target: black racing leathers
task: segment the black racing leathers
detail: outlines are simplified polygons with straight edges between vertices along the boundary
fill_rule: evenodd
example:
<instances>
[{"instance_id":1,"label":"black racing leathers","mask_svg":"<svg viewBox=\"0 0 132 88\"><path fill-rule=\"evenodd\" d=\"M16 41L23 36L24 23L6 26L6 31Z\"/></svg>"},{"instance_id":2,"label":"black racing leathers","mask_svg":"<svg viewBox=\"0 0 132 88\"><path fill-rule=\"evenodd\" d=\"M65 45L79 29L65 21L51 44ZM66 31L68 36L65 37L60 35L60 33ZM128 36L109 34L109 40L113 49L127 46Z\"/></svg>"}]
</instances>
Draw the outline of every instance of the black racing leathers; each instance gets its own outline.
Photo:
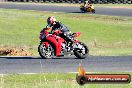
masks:
<instances>
[{"instance_id":1,"label":"black racing leathers","mask_svg":"<svg viewBox=\"0 0 132 88\"><path fill-rule=\"evenodd\" d=\"M65 25L60 22L56 22L56 24L55 25L46 25L49 27L50 26L51 27L52 26L51 33L53 33L53 31L57 29L61 30L62 34L58 35L61 37L65 39L70 42L72 42L72 37L73 39L71 32L70 30L69 32L69 30Z\"/></svg>"}]
</instances>

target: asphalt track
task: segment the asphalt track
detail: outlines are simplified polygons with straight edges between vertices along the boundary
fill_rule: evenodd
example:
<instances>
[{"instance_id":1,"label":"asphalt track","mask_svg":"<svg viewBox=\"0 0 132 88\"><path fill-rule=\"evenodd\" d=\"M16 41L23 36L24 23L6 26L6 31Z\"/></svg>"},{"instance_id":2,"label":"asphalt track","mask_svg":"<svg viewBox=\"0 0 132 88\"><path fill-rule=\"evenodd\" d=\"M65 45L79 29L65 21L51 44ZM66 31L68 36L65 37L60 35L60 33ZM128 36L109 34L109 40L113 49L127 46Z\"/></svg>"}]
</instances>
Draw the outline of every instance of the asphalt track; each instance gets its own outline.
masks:
<instances>
[{"instance_id":1,"label":"asphalt track","mask_svg":"<svg viewBox=\"0 0 132 88\"><path fill-rule=\"evenodd\" d=\"M73 13L81 13L79 7L75 6L57 6L53 5L49 6L50 5L35 4L24 4L10 3L0 3L0 8L13 9L27 10L31 10L44 11L60 12ZM132 17L132 9L120 8L113 8L99 7L95 7L96 13L97 14L106 15L121 16L125 16Z\"/></svg>"},{"instance_id":2,"label":"asphalt track","mask_svg":"<svg viewBox=\"0 0 132 88\"><path fill-rule=\"evenodd\" d=\"M87 72L132 72L132 56L89 56L88 58L84 59L78 59L74 57L54 58L56 59L43 59L39 57L0 57L0 74L15 73L38 73L49 72L47 73L56 72L64 73L71 72L77 72L77 69L79 65L80 62L84 68Z\"/></svg>"},{"instance_id":3,"label":"asphalt track","mask_svg":"<svg viewBox=\"0 0 132 88\"><path fill-rule=\"evenodd\" d=\"M31 73L54 72L76 72L78 67L79 63L82 63L83 66L87 72L131 72L132 70L132 56L89 56L88 58L81 60L83 59L78 59L74 57L70 57L51 59L42 59L39 57L0 57L0 74L15 73ZM74 7L56 6L52 5L52 6L45 5L41 5L33 4L35 5L29 4L20 4L0 3L0 8L13 9L29 10L48 11L60 12L73 13L80 13L80 11L78 7ZM110 15L119 16L125 16L132 17L132 9L128 9L108 8L99 7L94 9L96 9L96 14Z\"/></svg>"}]
</instances>

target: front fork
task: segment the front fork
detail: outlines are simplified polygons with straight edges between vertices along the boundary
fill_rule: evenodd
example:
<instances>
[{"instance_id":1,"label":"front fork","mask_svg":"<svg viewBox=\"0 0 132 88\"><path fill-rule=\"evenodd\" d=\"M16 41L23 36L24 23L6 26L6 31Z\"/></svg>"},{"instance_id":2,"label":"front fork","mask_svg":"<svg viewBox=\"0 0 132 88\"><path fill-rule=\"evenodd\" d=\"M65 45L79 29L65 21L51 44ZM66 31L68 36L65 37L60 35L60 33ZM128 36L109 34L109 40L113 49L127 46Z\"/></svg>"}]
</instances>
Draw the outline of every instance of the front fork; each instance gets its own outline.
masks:
<instances>
[{"instance_id":1,"label":"front fork","mask_svg":"<svg viewBox=\"0 0 132 88\"><path fill-rule=\"evenodd\" d=\"M83 45L81 45L81 42L78 42L74 44L73 47L74 49L78 49L76 48L81 49L83 48Z\"/></svg>"}]
</instances>

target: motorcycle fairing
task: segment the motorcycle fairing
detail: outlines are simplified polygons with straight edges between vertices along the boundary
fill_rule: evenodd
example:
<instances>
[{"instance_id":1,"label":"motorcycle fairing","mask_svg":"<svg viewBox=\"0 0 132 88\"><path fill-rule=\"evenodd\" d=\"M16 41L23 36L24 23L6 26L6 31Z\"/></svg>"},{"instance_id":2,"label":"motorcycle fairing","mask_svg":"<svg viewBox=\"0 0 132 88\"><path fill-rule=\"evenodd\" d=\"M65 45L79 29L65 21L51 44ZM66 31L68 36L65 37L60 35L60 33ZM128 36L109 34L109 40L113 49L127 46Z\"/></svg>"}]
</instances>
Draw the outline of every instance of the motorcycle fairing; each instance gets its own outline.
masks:
<instances>
[{"instance_id":1,"label":"motorcycle fairing","mask_svg":"<svg viewBox=\"0 0 132 88\"><path fill-rule=\"evenodd\" d=\"M49 44L48 42L42 42L46 47L47 48Z\"/></svg>"},{"instance_id":2,"label":"motorcycle fairing","mask_svg":"<svg viewBox=\"0 0 132 88\"><path fill-rule=\"evenodd\" d=\"M61 52L61 43L64 42L64 39L59 37L60 36L51 35L47 37L46 36L46 40L51 42L53 45L55 49L55 56L59 56Z\"/></svg>"}]
</instances>

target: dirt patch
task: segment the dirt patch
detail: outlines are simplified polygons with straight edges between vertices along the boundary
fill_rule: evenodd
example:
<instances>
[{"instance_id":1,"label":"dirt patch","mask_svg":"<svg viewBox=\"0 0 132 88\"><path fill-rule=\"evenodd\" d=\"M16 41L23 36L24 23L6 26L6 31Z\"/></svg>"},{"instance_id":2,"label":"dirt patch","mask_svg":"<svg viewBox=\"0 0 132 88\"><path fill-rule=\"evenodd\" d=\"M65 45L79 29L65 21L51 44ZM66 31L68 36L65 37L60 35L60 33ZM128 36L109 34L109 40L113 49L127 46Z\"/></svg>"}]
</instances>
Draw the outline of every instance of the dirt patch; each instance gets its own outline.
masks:
<instances>
[{"instance_id":1,"label":"dirt patch","mask_svg":"<svg viewBox=\"0 0 132 88\"><path fill-rule=\"evenodd\" d=\"M10 56L31 56L33 54L24 49L10 48L0 48L0 56L7 56L5 55Z\"/></svg>"},{"instance_id":2,"label":"dirt patch","mask_svg":"<svg viewBox=\"0 0 132 88\"><path fill-rule=\"evenodd\" d=\"M117 22L120 21L128 21L127 17L126 19L119 17L109 16L103 15L105 16L101 16L89 15L84 15L86 16L79 15L75 16L77 15L74 15L70 17L80 20L81 19L86 19L91 20L89 19L93 20L97 20L98 22L98 20L103 21L109 21L107 22L112 21L116 22L115 21Z\"/></svg>"}]
</instances>

